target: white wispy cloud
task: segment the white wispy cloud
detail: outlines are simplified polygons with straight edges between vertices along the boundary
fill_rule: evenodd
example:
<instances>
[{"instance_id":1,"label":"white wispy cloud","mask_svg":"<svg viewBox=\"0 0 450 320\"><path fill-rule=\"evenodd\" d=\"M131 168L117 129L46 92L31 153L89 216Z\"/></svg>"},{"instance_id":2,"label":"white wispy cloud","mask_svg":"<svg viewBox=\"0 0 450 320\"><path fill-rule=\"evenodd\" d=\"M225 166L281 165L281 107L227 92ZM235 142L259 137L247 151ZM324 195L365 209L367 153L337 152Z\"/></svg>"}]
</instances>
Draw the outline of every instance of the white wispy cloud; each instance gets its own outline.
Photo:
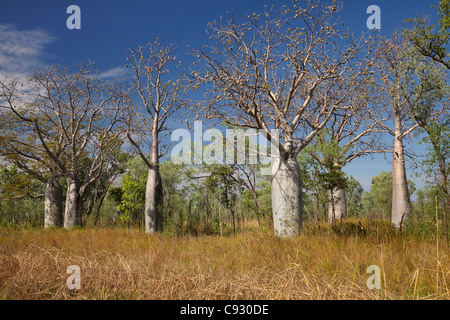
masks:
<instances>
[{"instance_id":1,"label":"white wispy cloud","mask_svg":"<svg viewBox=\"0 0 450 320\"><path fill-rule=\"evenodd\" d=\"M46 64L45 57L49 56L46 50L46 45L57 40L46 31L41 29L23 30L18 30L14 25L8 24L0 24L0 81L7 84L16 79L18 80L21 85L18 88L20 92L24 94L17 98L17 104L29 101L27 93L33 92L37 89L28 81L28 74L33 71L40 68Z\"/></svg>"},{"instance_id":2,"label":"white wispy cloud","mask_svg":"<svg viewBox=\"0 0 450 320\"><path fill-rule=\"evenodd\" d=\"M109 69L102 72L97 76L101 79L113 78L120 77L124 76L123 75L123 73L127 70L123 67L116 67Z\"/></svg>"},{"instance_id":3,"label":"white wispy cloud","mask_svg":"<svg viewBox=\"0 0 450 320\"><path fill-rule=\"evenodd\" d=\"M44 64L43 59L45 55L45 46L50 43L57 40L46 31L41 29L27 30L18 30L15 26L8 24L5 25L0 25L0 73L7 73L22 74L30 71L35 68L38 68Z\"/></svg>"}]
</instances>

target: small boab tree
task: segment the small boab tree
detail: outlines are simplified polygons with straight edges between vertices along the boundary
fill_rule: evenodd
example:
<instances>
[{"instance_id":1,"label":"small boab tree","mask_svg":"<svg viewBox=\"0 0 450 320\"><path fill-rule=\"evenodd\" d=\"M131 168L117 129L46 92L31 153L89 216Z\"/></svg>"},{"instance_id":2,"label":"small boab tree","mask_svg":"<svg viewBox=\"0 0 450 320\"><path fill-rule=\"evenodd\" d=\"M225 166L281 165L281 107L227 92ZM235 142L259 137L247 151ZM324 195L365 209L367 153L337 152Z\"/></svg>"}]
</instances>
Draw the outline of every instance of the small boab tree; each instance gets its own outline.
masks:
<instances>
[{"instance_id":1,"label":"small boab tree","mask_svg":"<svg viewBox=\"0 0 450 320\"><path fill-rule=\"evenodd\" d=\"M167 131L167 120L169 119L186 105L187 100L183 100L185 87L181 76L173 74L176 70L176 66L181 63L173 54L173 45L163 46L157 39L154 43L128 50L127 67L131 69L128 74L130 85L126 124L126 134L132 146L148 167L148 173L145 196L145 232L149 234L163 231L163 190L160 172L160 159L163 155L161 148L162 135Z\"/></svg>"}]
</instances>

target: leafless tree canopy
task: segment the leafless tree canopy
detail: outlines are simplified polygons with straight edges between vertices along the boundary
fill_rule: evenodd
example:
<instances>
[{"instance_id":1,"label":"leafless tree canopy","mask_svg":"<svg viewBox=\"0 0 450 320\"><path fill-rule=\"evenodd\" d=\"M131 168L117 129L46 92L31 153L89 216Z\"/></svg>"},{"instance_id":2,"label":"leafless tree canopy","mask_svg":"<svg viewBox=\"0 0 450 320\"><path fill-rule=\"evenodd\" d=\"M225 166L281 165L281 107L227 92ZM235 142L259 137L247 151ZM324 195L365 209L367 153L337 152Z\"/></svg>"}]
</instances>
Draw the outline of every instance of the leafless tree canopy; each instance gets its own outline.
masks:
<instances>
[{"instance_id":1,"label":"leafless tree canopy","mask_svg":"<svg viewBox=\"0 0 450 320\"><path fill-rule=\"evenodd\" d=\"M126 133L130 141L149 168L153 165L150 162L155 160L149 160L148 155L158 159L162 155L159 144L162 134L168 127L167 120L182 109L187 103L184 94L186 89L181 75L172 75L176 67L182 63L173 54L173 45L163 46L157 39L155 42L129 50L127 60L127 67L131 69L129 73L128 105L126 115ZM155 143L159 146L153 156L152 147Z\"/></svg>"},{"instance_id":2,"label":"leafless tree canopy","mask_svg":"<svg viewBox=\"0 0 450 320\"><path fill-rule=\"evenodd\" d=\"M208 30L213 44L195 52L199 60L199 70L191 73L199 88L202 83L207 85L206 99L201 106L207 117L219 118L230 124L259 129L280 128L282 140L295 144L292 152L297 153L309 143L317 132L324 126L336 108L346 107L352 104L354 90L361 86L367 73L367 65L356 58L363 48L364 43L356 39L346 30L339 30L340 22L337 16L342 4L334 2L330 7L309 2L305 8L294 5L290 8L283 7L278 10L267 8L263 14L254 14L247 17L244 23L238 24L233 17L226 21L211 23Z\"/></svg>"},{"instance_id":3,"label":"leafless tree canopy","mask_svg":"<svg viewBox=\"0 0 450 320\"><path fill-rule=\"evenodd\" d=\"M15 164L25 171L44 181L48 179L48 172L52 179L62 176L75 182L76 195L72 202L79 203L87 187L98 179L107 165L107 157L121 144L122 136L118 128L123 97L117 84L107 83L99 78L93 64L76 66L75 70L56 66L46 67L31 75L27 83L20 83L16 78L1 82L2 96L2 111L7 121L2 121L2 130L12 130L6 137L3 152L13 158ZM23 85L29 90L24 97L20 90ZM71 209L67 202L66 211Z\"/></svg>"}]
</instances>

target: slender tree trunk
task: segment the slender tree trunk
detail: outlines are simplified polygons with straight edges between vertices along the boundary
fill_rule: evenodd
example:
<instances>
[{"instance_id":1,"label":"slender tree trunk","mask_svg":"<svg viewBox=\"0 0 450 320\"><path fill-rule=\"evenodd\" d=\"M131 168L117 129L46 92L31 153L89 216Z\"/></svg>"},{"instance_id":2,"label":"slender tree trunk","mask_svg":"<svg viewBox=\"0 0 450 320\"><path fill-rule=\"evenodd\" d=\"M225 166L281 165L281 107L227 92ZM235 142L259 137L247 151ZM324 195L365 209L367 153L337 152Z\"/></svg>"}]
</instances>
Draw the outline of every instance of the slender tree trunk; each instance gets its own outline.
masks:
<instances>
[{"instance_id":1,"label":"slender tree trunk","mask_svg":"<svg viewBox=\"0 0 450 320\"><path fill-rule=\"evenodd\" d=\"M445 231L447 246L449 245L448 225L447 218L447 210L450 206L449 199L450 201L448 186L447 172L447 168L446 159L441 150L439 144L434 137L430 129L426 124L422 122L423 123L419 123L427 132L429 136L432 145L435 153L438 160L439 172L440 172L441 188L443 192L444 199L442 204L444 219Z\"/></svg>"},{"instance_id":2,"label":"slender tree trunk","mask_svg":"<svg viewBox=\"0 0 450 320\"><path fill-rule=\"evenodd\" d=\"M44 227L61 227L62 223L63 209L62 198L63 200L63 193L62 188L58 180L54 179L50 179L46 185L44 197L45 208L44 221Z\"/></svg>"},{"instance_id":3,"label":"slender tree trunk","mask_svg":"<svg viewBox=\"0 0 450 320\"><path fill-rule=\"evenodd\" d=\"M426 121L420 120L419 118L415 118L417 122L428 134L435 154L438 160L439 172L440 172L441 188L444 194L444 197L442 205L444 218L445 231L447 246L449 245L448 225L447 220L447 208L450 207L450 200L448 188L447 172L447 168L446 159L442 152L440 148L439 143L435 138L433 133L428 125Z\"/></svg>"},{"instance_id":4,"label":"slender tree trunk","mask_svg":"<svg viewBox=\"0 0 450 320\"><path fill-rule=\"evenodd\" d=\"M445 158L442 153L438 145L434 139L432 139L432 135L430 131L424 126L428 133L435 153L438 160L438 164L439 168L441 184L440 187L443 193L442 207L443 211L444 223L446 239L447 247L449 243L448 227L447 218L447 207L449 207L449 192L447 186L448 186L447 173L447 166Z\"/></svg>"},{"instance_id":5,"label":"slender tree trunk","mask_svg":"<svg viewBox=\"0 0 450 320\"><path fill-rule=\"evenodd\" d=\"M81 205L80 196L80 183L78 177L71 175L67 176L67 184L66 203L64 221L64 228L68 229L76 226L80 226L82 221L81 222L81 218L80 203Z\"/></svg>"},{"instance_id":6,"label":"slender tree trunk","mask_svg":"<svg viewBox=\"0 0 450 320\"><path fill-rule=\"evenodd\" d=\"M260 217L259 218L259 214L257 211L256 215L258 224L258 228L262 227L261 226Z\"/></svg>"},{"instance_id":7,"label":"slender tree trunk","mask_svg":"<svg viewBox=\"0 0 450 320\"><path fill-rule=\"evenodd\" d=\"M90 216L92 212L96 206L98 195L98 189L99 188L95 187L94 196L91 200L90 198L89 205L87 207L88 209L86 213L86 216Z\"/></svg>"},{"instance_id":8,"label":"slender tree trunk","mask_svg":"<svg viewBox=\"0 0 450 320\"><path fill-rule=\"evenodd\" d=\"M272 223L273 224L266 211L263 207L259 200L255 191L251 188L247 188L248 192L249 191L253 198L256 206L258 221L258 225L260 226L259 214L260 212L270 229L273 229Z\"/></svg>"},{"instance_id":9,"label":"slender tree trunk","mask_svg":"<svg viewBox=\"0 0 450 320\"><path fill-rule=\"evenodd\" d=\"M180 235L183 234L184 219L183 214L183 210L178 210L177 225L177 229Z\"/></svg>"},{"instance_id":10,"label":"slender tree trunk","mask_svg":"<svg viewBox=\"0 0 450 320\"><path fill-rule=\"evenodd\" d=\"M439 161L439 165L441 177L441 186L443 193L443 198L442 204L444 220L444 223L446 239L447 247L449 244L448 226L447 217L447 209L449 206L449 196L448 187L447 189L448 184L446 170L446 166L445 159L440 152L435 151L438 156Z\"/></svg>"},{"instance_id":11,"label":"slender tree trunk","mask_svg":"<svg viewBox=\"0 0 450 320\"><path fill-rule=\"evenodd\" d=\"M219 225L220 235L222 238L223 234L222 225L221 210L221 205L219 201L218 202L218 211Z\"/></svg>"},{"instance_id":12,"label":"slender tree trunk","mask_svg":"<svg viewBox=\"0 0 450 320\"><path fill-rule=\"evenodd\" d=\"M314 205L315 217L317 222L321 221L320 220L320 215L319 200L319 196L317 182L317 169L315 165L314 167Z\"/></svg>"},{"instance_id":13,"label":"slender tree trunk","mask_svg":"<svg viewBox=\"0 0 450 320\"><path fill-rule=\"evenodd\" d=\"M235 212L235 207L233 203L231 203L230 207L230 211L232 220L233 232L234 235L236 235L236 229Z\"/></svg>"},{"instance_id":14,"label":"slender tree trunk","mask_svg":"<svg viewBox=\"0 0 450 320\"><path fill-rule=\"evenodd\" d=\"M100 202L96 210L95 226L97 226L97 222L98 224L100 210L106 197L108 191L110 187L114 181L117 177L118 174L115 174L111 180L109 182L107 186L103 192L101 197ZM138 218L138 223L139 221L139 216Z\"/></svg>"},{"instance_id":15,"label":"slender tree trunk","mask_svg":"<svg viewBox=\"0 0 450 320\"><path fill-rule=\"evenodd\" d=\"M209 202L209 194L207 189L205 189L205 206L206 210L205 225L206 228L209 227L211 218L211 210Z\"/></svg>"},{"instance_id":16,"label":"slender tree trunk","mask_svg":"<svg viewBox=\"0 0 450 320\"><path fill-rule=\"evenodd\" d=\"M151 167L148 172L148 177L146 186L145 203L145 233L150 234L163 231L163 216L162 212L163 204L163 194L162 181L159 170L159 159L158 136L157 132L155 129L153 132L152 148L151 163Z\"/></svg>"},{"instance_id":17,"label":"slender tree trunk","mask_svg":"<svg viewBox=\"0 0 450 320\"><path fill-rule=\"evenodd\" d=\"M192 206L192 201L191 199L189 200L187 216L187 220L189 231L191 230L192 226L192 220L191 216Z\"/></svg>"},{"instance_id":18,"label":"slender tree trunk","mask_svg":"<svg viewBox=\"0 0 450 320\"><path fill-rule=\"evenodd\" d=\"M344 188L339 187L330 192L330 198L328 214L328 219L329 223L333 224L337 221L342 219L342 218L347 216L347 210L345 190Z\"/></svg>"},{"instance_id":19,"label":"slender tree trunk","mask_svg":"<svg viewBox=\"0 0 450 320\"><path fill-rule=\"evenodd\" d=\"M237 229L240 230L242 229L242 225L241 218L238 206L236 204L235 209L236 207L236 213L237 225Z\"/></svg>"},{"instance_id":20,"label":"slender tree trunk","mask_svg":"<svg viewBox=\"0 0 450 320\"><path fill-rule=\"evenodd\" d=\"M274 230L276 235L282 237L290 237L299 235L301 229L302 219L302 187L300 169L295 155L288 153L284 153L277 158L273 165L271 190L273 214Z\"/></svg>"},{"instance_id":21,"label":"slender tree trunk","mask_svg":"<svg viewBox=\"0 0 450 320\"><path fill-rule=\"evenodd\" d=\"M317 193L315 191L314 193L314 211L315 219L318 223L320 220L320 215L319 202L319 198Z\"/></svg>"},{"instance_id":22,"label":"slender tree trunk","mask_svg":"<svg viewBox=\"0 0 450 320\"><path fill-rule=\"evenodd\" d=\"M398 132L399 131L396 127L396 134L394 138L393 157L393 187L392 210L391 220L392 224L395 228L400 229L406 220L409 219L411 211L410 197L407 182L403 145L402 138Z\"/></svg>"},{"instance_id":23,"label":"slender tree trunk","mask_svg":"<svg viewBox=\"0 0 450 320\"><path fill-rule=\"evenodd\" d=\"M330 190L329 193L329 200L328 217L328 223L334 225L336 219L335 218L335 201L334 199L332 190Z\"/></svg>"}]
</instances>

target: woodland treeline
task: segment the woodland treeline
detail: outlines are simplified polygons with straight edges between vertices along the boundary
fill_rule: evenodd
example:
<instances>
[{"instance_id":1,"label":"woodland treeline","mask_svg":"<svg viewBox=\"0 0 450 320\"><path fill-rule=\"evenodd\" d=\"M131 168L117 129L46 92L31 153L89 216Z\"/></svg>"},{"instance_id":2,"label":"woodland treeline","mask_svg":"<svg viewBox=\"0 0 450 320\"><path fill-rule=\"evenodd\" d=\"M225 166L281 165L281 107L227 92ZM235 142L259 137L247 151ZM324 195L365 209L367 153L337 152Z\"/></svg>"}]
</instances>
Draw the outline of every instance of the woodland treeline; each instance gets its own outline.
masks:
<instances>
[{"instance_id":1,"label":"woodland treeline","mask_svg":"<svg viewBox=\"0 0 450 320\"><path fill-rule=\"evenodd\" d=\"M442 0L438 8L439 22L435 26L423 17L411 18L388 38L374 30L358 35L338 20L343 3L318 1L278 8L273 7L241 17L233 17L207 25L210 41L202 48L188 49L195 61L187 67L174 53L174 45L165 45L158 40L128 50L124 77L102 80L93 63L74 66L46 66L30 75L26 81L7 74L0 79L0 223L4 226L36 226L72 228L82 226L136 226L151 234L157 232L224 234L236 233L249 221L282 237L299 235L303 221L326 221L334 225L349 217L389 220L396 229L414 228L425 231L436 226L436 217L445 226L441 229L447 236L449 128L448 101L449 96L448 75L449 1ZM202 121L204 128L260 130L279 151L273 162L272 175L260 175L262 164L240 163L174 163L171 158L171 135L176 128L192 129L195 120ZM357 180L342 171L355 159L382 153L392 164L392 171L385 171L373 178L370 190L365 192ZM415 172L426 177L426 188L418 190L407 178L407 171L416 166ZM202 147L204 157L226 149L226 142L216 138L209 147L205 141ZM422 143L427 154L417 155L406 146ZM244 147L247 156L256 149L266 153L246 140Z\"/></svg>"}]
</instances>

